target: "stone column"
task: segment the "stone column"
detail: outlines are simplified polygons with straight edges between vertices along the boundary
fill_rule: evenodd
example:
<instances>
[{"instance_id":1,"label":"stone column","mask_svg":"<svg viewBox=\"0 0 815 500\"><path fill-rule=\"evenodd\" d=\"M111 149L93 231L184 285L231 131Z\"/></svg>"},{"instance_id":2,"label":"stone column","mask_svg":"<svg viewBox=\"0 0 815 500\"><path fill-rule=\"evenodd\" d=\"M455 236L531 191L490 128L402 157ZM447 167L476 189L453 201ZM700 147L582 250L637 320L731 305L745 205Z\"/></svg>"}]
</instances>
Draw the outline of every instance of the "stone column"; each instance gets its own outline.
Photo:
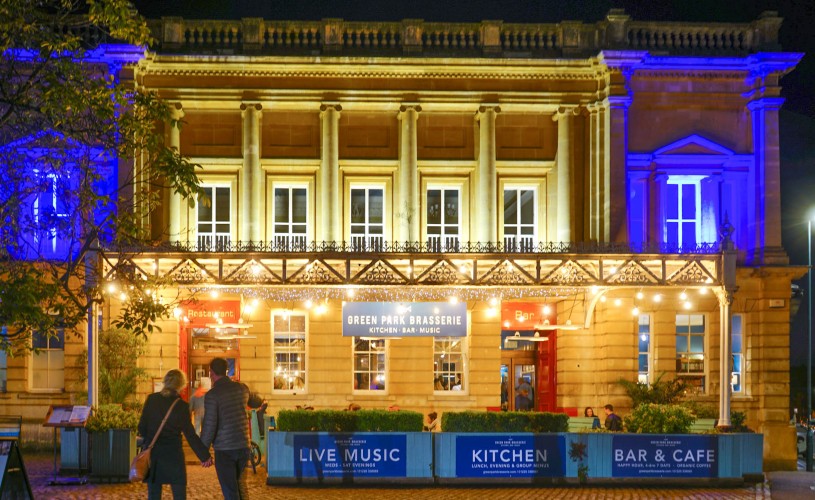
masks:
<instances>
[{"instance_id":1,"label":"stone column","mask_svg":"<svg viewBox=\"0 0 815 500\"><path fill-rule=\"evenodd\" d=\"M561 107L553 116L553 120L557 122L558 132L558 138L556 158L556 195L555 200L551 200L552 205L556 208L556 242L572 242L571 219L572 160L572 123L575 110Z\"/></svg>"},{"instance_id":2,"label":"stone column","mask_svg":"<svg viewBox=\"0 0 815 500\"><path fill-rule=\"evenodd\" d=\"M479 140L478 161L476 173L476 180L474 232L475 241L481 243L497 243L497 180L496 157L495 126L496 115L500 112L500 107L496 105L486 105L480 107L476 115L479 126Z\"/></svg>"},{"instance_id":3,"label":"stone column","mask_svg":"<svg viewBox=\"0 0 815 500\"><path fill-rule=\"evenodd\" d=\"M601 241L602 228L601 209L603 205L603 190L600 182L602 165L604 156L603 112L602 107L598 102L587 106L589 114L589 172L586 184L587 188L585 192L588 214L587 220L588 224L587 236L589 241Z\"/></svg>"},{"instance_id":4,"label":"stone column","mask_svg":"<svg viewBox=\"0 0 815 500\"><path fill-rule=\"evenodd\" d=\"M242 150L244 159L240 177L240 233L238 237L240 241L260 244L263 239L263 206L264 178L260 164L260 137L261 103L243 103L240 107L243 119Z\"/></svg>"},{"instance_id":5,"label":"stone column","mask_svg":"<svg viewBox=\"0 0 815 500\"><path fill-rule=\"evenodd\" d=\"M748 223L747 262L753 264L787 264L787 259L781 246L780 161L778 112L785 99L778 97L765 97L751 102L748 105L752 121L752 135L755 160L755 168L748 178L747 208L748 212Z\"/></svg>"},{"instance_id":6,"label":"stone column","mask_svg":"<svg viewBox=\"0 0 815 500\"><path fill-rule=\"evenodd\" d=\"M732 370L732 332L731 308L734 298L734 294L737 289L736 282L737 253L731 239L733 227L727 222L721 229L722 235L721 242L722 250L722 267L723 285L718 294L720 313L720 361L719 365L720 375L719 418L717 426L721 428L729 428L731 424L730 416L731 406L731 394L732 390L730 382Z\"/></svg>"},{"instance_id":7,"label":"stone column","mask_svg":"<svg viewBox=\"0 0 815 500\"><path fill-rule=\"evenodd\" d=\"M421 217L419 211L420 203L418 179L417 152L417 126L418 114L422 108L417 105L402 105L398 115L400 122L400 159L398 175L398 183L397 214L399 226L396 233L397 242L409 242L414 243L419 241L420 233L420 223Z\"/></svg>"},{"instance_id":8,"label":"stone column","mask_svg":"<svg viewBox=\"0 0 815 500\"><path fill-rule=\"evenodd\" d=\"M185 242L189 242L188 225L188 218L187 207L183 200L181 195L171 190L169 204L169 241L172 243ZM169 125L169 146L180 153L180 131L179 122L184 116L181 103L175 103L171 108L171 122Z\"/></svg>"},{"instance_id":9,"label":"stone column","mask_svg":"<svg viewBox=\"0 0 815 500\"><path fill-rule=\"evenodd\" d=\"M627 138L627 111L631 101L631 97L615 96L607 96L604 102L605 110L605 144L607 149L603 166L603 182L606 195L604 201L603 214L604 224L603 241L619 243L624 243L628 241L628 214L626 173L627 153L628 149Z\"/></svg>"},{"instance_id":10,"label":"stone column","mask_svg":"<svg viewBox=\"0 0 815 500\"><path fill-rule=\"evenodd\" d=\"M339 163L338 152L339 142L338 137L340 113L342 108L339 104L324 104L320 106L321 130L321 160L319 180L320 206L319 210L322 233L320 239L325 242L339 242L343 240L342 234L341 187L339 181Z\"/></svg>"}]
</instances>

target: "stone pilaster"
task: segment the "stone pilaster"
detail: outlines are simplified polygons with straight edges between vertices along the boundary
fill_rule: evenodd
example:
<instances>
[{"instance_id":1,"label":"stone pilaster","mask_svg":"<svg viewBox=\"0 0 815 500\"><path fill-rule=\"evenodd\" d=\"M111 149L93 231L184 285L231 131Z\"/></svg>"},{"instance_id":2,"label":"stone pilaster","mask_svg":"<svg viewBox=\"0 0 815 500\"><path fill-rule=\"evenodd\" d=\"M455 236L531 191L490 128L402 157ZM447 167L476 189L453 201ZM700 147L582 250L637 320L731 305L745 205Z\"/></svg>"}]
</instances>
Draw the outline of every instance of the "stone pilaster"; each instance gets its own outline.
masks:
<instances>
[{"instance_id":1,"label":"stone pilaster","mask_svg":"<svg viewBox=\"0 0 815 500\"><path fill-rule=\"evenodd\" d=\"M168 226L169 232L169 241L174 243L181 242L187 242L189 240L186 204L184 203L181 195L171 190L169 204L169 222ZM180 120L184 117L184 113L181 103L175 103L171 108L171 122L169 125L169 146L180 153Z\"/></svg>"},{"instance_id":2,"label":"stone pilaster","mask_svg":"<svg viewBox=\"0 0 815 500\"><path fill-rule=\"evenodd\" d=\"M476 241L482 243L497 242L497 180L496 157L495 119L501 108L496 105L483 105L479 109L475 116L479 126L479 144L476 177L475 229L474 233Z\"/></svg>"},{"instance_id":3,"label":"stone pilaster","mask_svg":"<svg viewBox=\"0 0 815 500\"><path fill-rule=\"evenodd\" d=\"M417 126L418 114L422 108L417 105L402 105L398 115L400 122L400 160L398 174L398 181L397 216L399 220L396 235L397 242L418 242L420 235L419 193L417 155Z\"/></svg>"},{"instance_id":4,"label":"stone pilaster","mask_svg":"<svg viewBox=\"0 0 815 500\"><path fill-rule=\"evenodd\" d=\"M339 180L339 120L342 107L338 104L324 104L320 106L321 130L321 159L318 188L320 205L319 209L321 228L321 235L316 239L328 242L339 242L343 240L341 218L342 213L340 204L341 196L341 188Z\"/></svg>"},{"instance_id":5,"label":"stone pilaster","mask_svg":"<svg viewBox=\"0 0 815 500\"><path fill-rule=\"evenodd\" d=\"M553 115L553 119L558 125L558 136L556 160L556 180L555 199L549 201L556 208L556 241L563 242L572 242L571 199L571 192L573 183L572 176L572 127L575 110L568 108L560 108L557 113Z\"/></svg>"},{"instance_id":6,"label":"stone pilaster","mask_svg":"<svg viewBox=\"0 0 815 500\"><path fill-rule=\"evenodd\" d=\"M244 103L240 105L243 121L242 145L243 157L243 165L240 175L240 232L237 238L241 241L249 241L258 243L263 240L263 206L264 178L260 163L260 123L262 106L258 103Z\"/></svg>"}]
</instances>

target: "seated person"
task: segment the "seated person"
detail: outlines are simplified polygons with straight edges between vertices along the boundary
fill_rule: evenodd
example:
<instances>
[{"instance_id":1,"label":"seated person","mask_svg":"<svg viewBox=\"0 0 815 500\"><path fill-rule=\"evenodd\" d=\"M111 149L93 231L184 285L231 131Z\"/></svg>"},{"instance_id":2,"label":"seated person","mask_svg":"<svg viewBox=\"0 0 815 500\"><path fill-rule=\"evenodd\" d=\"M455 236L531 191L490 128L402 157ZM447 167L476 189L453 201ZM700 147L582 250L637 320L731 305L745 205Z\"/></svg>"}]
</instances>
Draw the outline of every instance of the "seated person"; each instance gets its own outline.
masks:
<instances>
[{"instance_id":1,"label":"seated person","mask_svg":"<svg viewBox=\"0 0 815 500\"><path fill-rule=\"evenodd\" d=\"M619 432L623 430L623 424L622 420L619 416L614 413L614 407L610 404L605 404L604 410L606 414L605 427L610 431L615 432Z\"/></svg>"},{"instance_id":2,"label":"seated person","mask_svg":"<svg viewBox=\"0 0 815 500\"><path fill-rule=\"evenodd\" d=\"M592 429L599 429L601 426L599 418L595 415L592 408L587 406L584 410L584 416L587 417L593 417Z\"/></svg>"},{"instance_id":3,"label":"seated person","mask_svg":"<svg viewBox=\"0 0 815 500\"><path fill-rule=\"evenodd\" d=\"M428 424L424 426L424 431L437 432L440 430L440 425L438 417L437 412L433 411L433 412L428 413L427 417L428 421Z\"/></svg>"}]
</instances>

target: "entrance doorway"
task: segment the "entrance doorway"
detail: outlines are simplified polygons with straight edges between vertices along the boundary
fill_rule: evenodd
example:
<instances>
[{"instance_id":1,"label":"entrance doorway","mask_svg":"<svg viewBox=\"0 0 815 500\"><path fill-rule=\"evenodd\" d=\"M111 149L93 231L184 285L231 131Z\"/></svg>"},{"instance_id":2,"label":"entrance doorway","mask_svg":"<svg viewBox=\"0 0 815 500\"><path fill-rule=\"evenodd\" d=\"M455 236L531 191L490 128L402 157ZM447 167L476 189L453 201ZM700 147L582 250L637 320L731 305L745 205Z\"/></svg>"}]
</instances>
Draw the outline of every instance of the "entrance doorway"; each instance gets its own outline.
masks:
<instances>
[{"instance_id":1,"label":"entrance doorway","mask_svg":"<svg viewBox=\"0 0 815 500\"><path fill-rule=\"evenodd\" d=\"M514 348L506 348L502 350L501 373L501 407L509 411L518 410L518 405L525 403L522 398L518 398L522 389L528 389L530 397L530 409L537 411L555 412L556 408L556 331L552 331L547 334L548 341L531 342L527 341L516 341L509 336L510 342L504 342L505 346L518 346Z\"/></svg>"},{"instance_id":2,"label":"entrance doorway","mask_svg":"<svg viewBox=\"0 0 815 500\"><path fill-rule=\"evenodd\" d=\"M534 409L537 397L535 388L537 384L536 375L535 351L519 350L517 351L506 351L502 353L501 376L501 399L502 407L510 411L522 409ZM523 400L522 392L526 393L529 402L527 408L521 407L527 404Z\"/></svg>"}]
</instances>

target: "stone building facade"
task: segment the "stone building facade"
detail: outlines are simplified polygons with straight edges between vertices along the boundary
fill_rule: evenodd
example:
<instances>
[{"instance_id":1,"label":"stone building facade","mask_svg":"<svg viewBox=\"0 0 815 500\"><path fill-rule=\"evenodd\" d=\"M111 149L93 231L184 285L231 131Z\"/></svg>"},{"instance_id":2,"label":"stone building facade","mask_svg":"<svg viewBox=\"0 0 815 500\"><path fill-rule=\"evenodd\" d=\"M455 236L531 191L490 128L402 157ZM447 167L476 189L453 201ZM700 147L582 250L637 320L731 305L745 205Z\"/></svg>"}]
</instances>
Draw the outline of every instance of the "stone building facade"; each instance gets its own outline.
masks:
<instances>
[{"instance_id":1,"label":"stone building facade","mask_svg":"<svg viewBox=\"0 0 815 500\"><path fill-rule=\"evenodd\" d=\"M632 405L617 381L683 377L692 387L687 397L717 408L726 427L730 409L747 413L747 425L765 435L765 469L795 468L795 431L788 425L790 283L805 271L790 266L781 245L778 117L781 77L795 67L801 55L782 52L776 40L781 21L773 12L747 24L641 23L616 10L600 22L440 24L409 20L391 23L318 22L205 21L165 18L152 24L159 43L144 55L135 53L123 74L174 104L178 121L165 126L167 141L198 164L207 199L194 205L167 191L161 211L149 221L155 243L125 258L135 272L172 277L175 286L160 293L197 299L182 305L150 338L149 355L139 362L156 378L175 366L187 371L193 386L206 376L206 362L217 354L228 358L236 376L267 398L272 412L297 406L386 408L392 405L424 412L515 408L519 376L531 386L534 409L574 414L612 402L624 416ZM9 361L9 407L30 404L23 361ZM421 314L432 328L403 329L399 319ZM103 308L103 323L116 313L120 298L111 295ZM432 322L463 316L463 331ZM374 322L365 336L351 326L362 317ZM113 261L103 261L103 277L114 282ZM65 340L66 361L81 345ZM366 313L351 314L357 302Z\"/></svg>"}]
</instances>

